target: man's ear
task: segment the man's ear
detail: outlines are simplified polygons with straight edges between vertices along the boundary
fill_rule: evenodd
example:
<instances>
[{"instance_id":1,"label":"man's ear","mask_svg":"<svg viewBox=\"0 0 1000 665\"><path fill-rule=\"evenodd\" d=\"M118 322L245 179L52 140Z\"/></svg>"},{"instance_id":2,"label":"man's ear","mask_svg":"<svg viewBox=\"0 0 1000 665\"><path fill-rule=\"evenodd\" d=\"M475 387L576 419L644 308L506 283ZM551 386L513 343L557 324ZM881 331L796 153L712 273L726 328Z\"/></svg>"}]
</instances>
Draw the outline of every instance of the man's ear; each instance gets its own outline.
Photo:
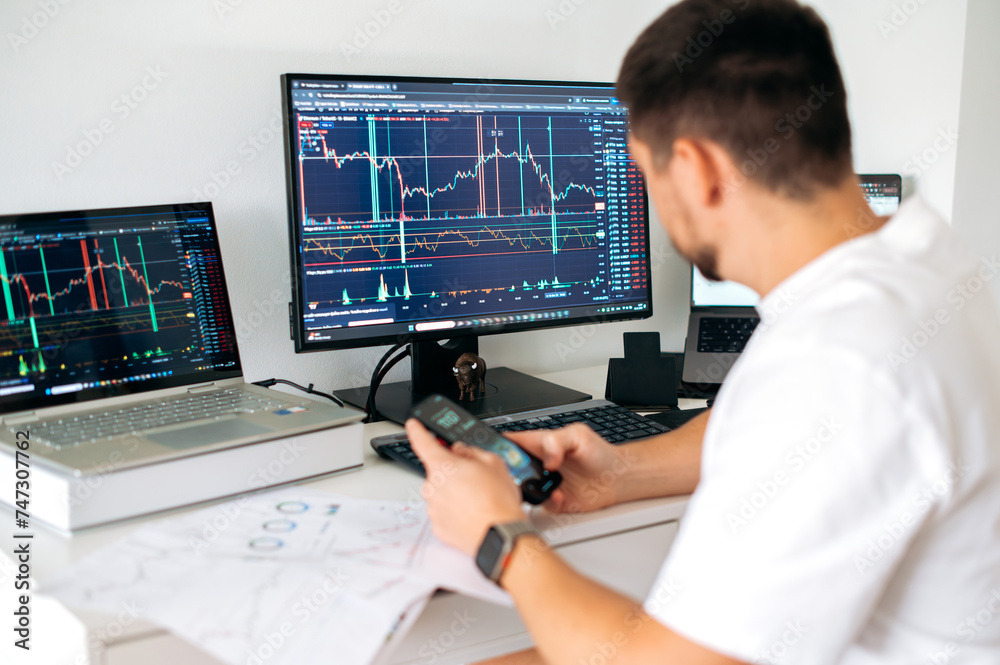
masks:
<instances>
[{"instance_id":1,"label":"man's ear","mask_svg":"<svg viewBox=\"0 0 1000 665\"><path fill-rule=\"evenodd\" d=\"M671 166L677 187L677 191L688 199L689 204L705 207L717 207L722 204L725 192L725 185L735 166L729 153L718 144L711 141L691 138L679 138L672 145L674 158Z\"/></svg>"}]
</instances>

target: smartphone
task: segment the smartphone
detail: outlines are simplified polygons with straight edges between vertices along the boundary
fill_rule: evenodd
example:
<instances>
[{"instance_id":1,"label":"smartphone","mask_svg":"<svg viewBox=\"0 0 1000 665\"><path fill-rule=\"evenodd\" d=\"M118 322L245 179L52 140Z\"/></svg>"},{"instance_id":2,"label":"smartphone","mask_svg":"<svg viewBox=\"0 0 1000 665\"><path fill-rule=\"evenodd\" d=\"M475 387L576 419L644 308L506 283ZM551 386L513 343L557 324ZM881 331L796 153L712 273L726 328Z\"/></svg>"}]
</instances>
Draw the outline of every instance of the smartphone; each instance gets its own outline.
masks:
<instances>
[{"instance_id":1,"label":"smartphone","mask_svg":"<svg viewBox=\"0 0 1000 665\"><path fill-rule=\"evenodd\" d=\"M560 484L563 478L558 472L546 470L540 460L501 435L457 404L442 395L432 395L412 409L411 415L422 423L449 446L457 442L462 442L497 454L504 460L514 480L521 488L523 500L536 505L545 501Z\"/></svg>"}]
</instances>

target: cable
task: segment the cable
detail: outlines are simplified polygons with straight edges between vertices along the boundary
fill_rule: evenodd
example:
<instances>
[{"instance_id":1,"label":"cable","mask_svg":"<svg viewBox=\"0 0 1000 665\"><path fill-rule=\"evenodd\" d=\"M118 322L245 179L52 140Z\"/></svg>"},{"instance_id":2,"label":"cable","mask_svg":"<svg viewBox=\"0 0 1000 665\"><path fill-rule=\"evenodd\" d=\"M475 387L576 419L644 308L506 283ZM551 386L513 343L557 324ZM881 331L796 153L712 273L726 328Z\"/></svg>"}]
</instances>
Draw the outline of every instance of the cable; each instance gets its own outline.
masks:
<instances>
[{"instance_id":1,"label":"cable","mask_svg":"<svg viewBox=\"0 0 1000 665\"><path fill-rule=\"evenodd\" d=\"M344 403L340 399L333 395L319 391L313 389L314 384L310 383L307 388L290 381L276 378L269 379L255 382L252 384L269 388L279 383L287 385L303 391L307 393L320 396L330 400L343 407Z\"/></svg>"},{"instance_id":2,"label":"cable","mask_svg":"<svg viewBox=\"0 0 1000 665\"><path fill-rule=\"evenodd\" d=\"M373 372L370 383L368 396L366 402L365 411L368 415L366 422L379 422L379 417L375 400L376 393L382 381L389 371L400 361L411 354L411 349L408 348L389 360L391 355L409 342L400 342L391 347L383 356L377 364Z\"/></svg>"},{"instance_id":3,"label":"cable","mask_svg":"<svg viewBox=\"0 0 1000 665\"><path fill-rule=\"evenodd\" d=\"M391 347L382 357L376 365L373 371L369 386L369 392L366 399L365 412L371 414L373 407L375 390L377 390L378 384L378 376L384 365L391 355L407 343L405 342L399 342Z\"/></svg>"}]
</instances>

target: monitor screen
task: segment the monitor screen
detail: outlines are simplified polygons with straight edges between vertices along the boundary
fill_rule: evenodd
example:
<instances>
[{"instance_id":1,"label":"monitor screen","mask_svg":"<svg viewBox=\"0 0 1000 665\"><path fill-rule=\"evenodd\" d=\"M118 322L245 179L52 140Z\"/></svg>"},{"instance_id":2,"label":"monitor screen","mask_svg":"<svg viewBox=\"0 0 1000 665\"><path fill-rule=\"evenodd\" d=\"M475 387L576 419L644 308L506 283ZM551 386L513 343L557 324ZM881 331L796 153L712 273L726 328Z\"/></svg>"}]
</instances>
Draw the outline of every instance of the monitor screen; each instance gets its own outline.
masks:
<instances>
[{"instance_id":1,"label":"monitor screen","mask_svg":"<svg viewBox=\"0 0 1000 665\"><path fill-rule=\"evenodd\" d=\"M0 274L3 278L0 317L0 410L8 411L138 392L239 376L240 365L210 203L190 204L0 216Z\"/></svg>"},{"instance_id":2,"label":"monitor screen","mask_svg":"<svg viewBox=\"0 0 1000 665\"><path fill-rule=\"evenodd\" d=\"M729 281L715 282L706 279L697 268L692 266L692 288L691 305L698 307L716 306L729 307L751 307L758 305L759 297L757 293L744 285ZM891 215L898 209L901 199L901 176L892 174L866 174L858 176L866 199L876 215L881 216Z\"/></svg>"},{"instance_id":3,"label":"monitor screen","mask_svg":"<svg viewBox=\"0 0 1000 665\"><path fill-rule=\"evenodd\" d=\"M648 221L643 179L628 150L628 118L611 84L286 74L282 78L293 286L292 331L297 351L343 348L411 340L438 339L651 316Z\"/></svg>"}]
</instances>

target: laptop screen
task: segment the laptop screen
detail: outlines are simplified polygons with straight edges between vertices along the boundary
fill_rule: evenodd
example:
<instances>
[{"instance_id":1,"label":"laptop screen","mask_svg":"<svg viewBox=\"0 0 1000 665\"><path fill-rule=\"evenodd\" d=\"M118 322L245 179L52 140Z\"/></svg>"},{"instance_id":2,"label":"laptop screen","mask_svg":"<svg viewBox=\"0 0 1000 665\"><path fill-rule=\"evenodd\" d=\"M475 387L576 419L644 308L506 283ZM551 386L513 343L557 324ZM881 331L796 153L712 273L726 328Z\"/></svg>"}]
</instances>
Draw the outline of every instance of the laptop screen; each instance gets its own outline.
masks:
<instances>
[{"instance_id":1,"label":"laptop screen","mask_svg":"<svg viewBox=\"0 0 1000 665\"><path fill-rule=\"evenodd\" d=\"M2 290L0 309L0 413L241 376L240 365L211 204L192 204L0 216L0 271Z\"/></svg>"},{"instance_id":2,"label":"laptop screen","mask_svg":"<svg viewBox=\"0 0 1000 665\"><path fill-rule=\"evenodd\" d=\"M692 288L691 303L693 307L754 307L759 301L758 294L746 286L732 282L712 282L705 278L698 269L692 266ZM858 176L866 199L876 215L880 216L891 215L898 209L901 199L901 176L892 174L865 174Z\"/></svg>"}]
</instances>

